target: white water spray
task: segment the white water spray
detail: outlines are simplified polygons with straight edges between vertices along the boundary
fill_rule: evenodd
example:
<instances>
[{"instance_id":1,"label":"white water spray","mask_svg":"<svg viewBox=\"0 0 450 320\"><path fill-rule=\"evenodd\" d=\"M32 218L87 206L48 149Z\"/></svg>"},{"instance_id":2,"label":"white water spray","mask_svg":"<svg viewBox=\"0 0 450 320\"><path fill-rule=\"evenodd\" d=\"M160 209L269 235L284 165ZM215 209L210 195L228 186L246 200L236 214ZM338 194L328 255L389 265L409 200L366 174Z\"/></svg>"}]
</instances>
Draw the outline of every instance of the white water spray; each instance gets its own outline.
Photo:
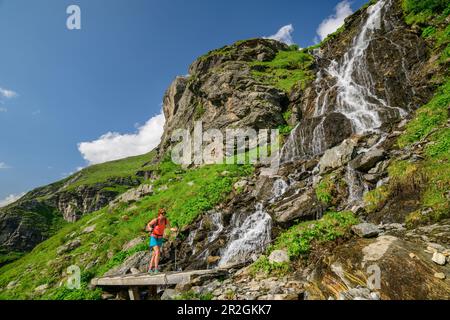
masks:
<instances>
[{"instance_id":1,"label":"white water spray","mask_svg":"<svg viewBox=\"0 0 450 320\"><path fill-rule=\"evenodd\" d=\"M239 223L239 215L235 214L233 217L232 225L234 225L232 232L231 230L230 240L222 255L219 266L223 266L232 263L238 263L250 260L254 254L262 253L271 240L272 219L269 214L265 212L262 204L258 204L254 213L247 217L243 223Z\"/></svg>"}]
</instances>

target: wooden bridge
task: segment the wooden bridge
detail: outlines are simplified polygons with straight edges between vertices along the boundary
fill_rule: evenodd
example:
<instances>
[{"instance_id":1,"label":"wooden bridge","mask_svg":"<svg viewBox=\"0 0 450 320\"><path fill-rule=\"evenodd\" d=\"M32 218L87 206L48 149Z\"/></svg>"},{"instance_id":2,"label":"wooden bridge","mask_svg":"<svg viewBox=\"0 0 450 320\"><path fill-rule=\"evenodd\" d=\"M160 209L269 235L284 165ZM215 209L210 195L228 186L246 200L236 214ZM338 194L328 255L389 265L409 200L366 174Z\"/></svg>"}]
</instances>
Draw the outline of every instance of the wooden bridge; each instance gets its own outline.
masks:
<instances>
[{"instance_id":1,"label":"wooden bridge","mask_svg":"<svg viewBox=\"0 0 450 320\"><path fill-rule=\"evenodd\" d=\"M91 280L91 286L105 288L105 290L111 289L121 291L127 289L130 300L140 300L140 289L148 289L151 295L156 295L158 286L168 286L191 282L195 278L205 276L216 277L228 273L228 268L221 268L223 269L200 270L177 272L171 272L155 274L132 274L95 278Z\"/></svg>"}]
</instances>

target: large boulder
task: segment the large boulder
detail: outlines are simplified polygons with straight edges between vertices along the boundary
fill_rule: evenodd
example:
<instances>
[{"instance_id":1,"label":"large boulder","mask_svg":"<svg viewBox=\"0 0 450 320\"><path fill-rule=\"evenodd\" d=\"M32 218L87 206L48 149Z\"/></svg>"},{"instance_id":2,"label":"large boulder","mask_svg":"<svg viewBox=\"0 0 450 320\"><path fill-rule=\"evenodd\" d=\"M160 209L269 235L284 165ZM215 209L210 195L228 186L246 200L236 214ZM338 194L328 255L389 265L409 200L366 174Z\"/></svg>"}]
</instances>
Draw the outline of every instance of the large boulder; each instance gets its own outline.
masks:
<instances>
[{"instance_id":1,"label":"large boulder","mask_svg":"<svg viewBox=\"0 0 450 320\"><path fill-rule=\"evenodd\" d=\"M313 218L321 214L324 210L323 205L317 198L314 190L310 189L310 190L290 198L278 204L277 205L274 210L275 220L280 223L285 223L290 222L299 218Z\"/></svg>"},{"instance_id":2,"label":"large boulder","mask_svg":"<svg viewBox=\"0 0 450 320\"><path fill-rule=\"evenodd\" d=\"M374 168L377 163L385 159L386 154L384 150L380 148L374 148L360 155L353 160L350 164L351 165L353 169L363 172L367 172L373 168Z\"/></svg>"},{"instance_id":3,"label":"large boulder","mask_svg":"<svg viewBox=\"0 0 450 320\"><path fill-rule=\"evenodd\" d=\"M354 155L356 146L357 146L357 141L354 139L348 139L343 141L340 145L333 148L327 150L320 160L319 165L320 171L321 173L338 168L347 164L351 160Z\"/></svg>"}]
</instances>

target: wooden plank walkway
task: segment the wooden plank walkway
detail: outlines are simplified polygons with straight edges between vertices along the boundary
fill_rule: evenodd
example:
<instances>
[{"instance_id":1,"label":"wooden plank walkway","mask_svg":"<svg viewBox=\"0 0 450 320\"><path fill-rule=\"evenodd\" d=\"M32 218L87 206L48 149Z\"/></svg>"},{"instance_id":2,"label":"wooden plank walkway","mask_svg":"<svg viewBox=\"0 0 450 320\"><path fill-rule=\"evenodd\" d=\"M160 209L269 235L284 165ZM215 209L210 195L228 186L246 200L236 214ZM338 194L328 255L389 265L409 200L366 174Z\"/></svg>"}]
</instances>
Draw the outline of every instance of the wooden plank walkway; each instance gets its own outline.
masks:
<instances>
[{"instance_id":1,"label":"wooden plank walkway","mask_svg":"<svg viewBox=\"0 0 450 320\"><path fill-rule=\"evenodd\" d=\"M185 282L189 282L193 276L199 276L216 274L227 270L225 269L215 269L211 270L200 270L180 272L173 272L156 274L143 274L131 275L113 276L91 279L91 285L103 287L107 286L124 287L132 287L137 286L142 287L149 286L174 285Z\"/></svg>"}]
</instances>

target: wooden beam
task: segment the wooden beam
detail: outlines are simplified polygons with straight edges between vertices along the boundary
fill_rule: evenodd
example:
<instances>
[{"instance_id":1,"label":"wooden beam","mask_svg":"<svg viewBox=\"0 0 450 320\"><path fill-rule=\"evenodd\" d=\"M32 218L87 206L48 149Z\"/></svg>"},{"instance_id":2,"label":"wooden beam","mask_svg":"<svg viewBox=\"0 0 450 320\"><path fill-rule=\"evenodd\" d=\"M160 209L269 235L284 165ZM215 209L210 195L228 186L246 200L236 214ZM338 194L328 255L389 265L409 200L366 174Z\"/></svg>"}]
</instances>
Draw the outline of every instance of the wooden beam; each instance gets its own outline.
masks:
<instances>
[{"instance_id":1,"label":"wooden beam","mask_svg":"<svg viewBox=\"0 0 450 320\"><path fill-rule=\"evenodd\" d=\"M140 294L138 288L139 287L130 287L128 290L130 300L140 300Z\"/></svg>"}]
</instances>

